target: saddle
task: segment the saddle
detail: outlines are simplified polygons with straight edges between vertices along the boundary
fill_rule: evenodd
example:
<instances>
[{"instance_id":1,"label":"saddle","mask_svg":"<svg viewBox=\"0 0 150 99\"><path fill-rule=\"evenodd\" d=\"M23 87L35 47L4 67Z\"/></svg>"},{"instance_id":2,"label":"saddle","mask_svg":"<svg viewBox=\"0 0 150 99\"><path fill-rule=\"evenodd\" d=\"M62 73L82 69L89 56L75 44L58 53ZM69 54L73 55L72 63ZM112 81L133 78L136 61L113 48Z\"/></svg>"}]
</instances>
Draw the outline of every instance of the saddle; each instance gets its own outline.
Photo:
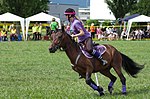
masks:
<instances>
[{"instance_id":1,"label":"saddle","mask_svg":"<svg viewBox=\"0 0 150 99\"><path fill-rule=\"evenodd\" d=\"M94 43L93 45L95 50L96 50L101 53L102 56L105 52L107 48L103 45L96 44ZM93 58L93 56L85 50L84 45L80 45L81 52L88 58Z\"/></svg>"}]
</instances>

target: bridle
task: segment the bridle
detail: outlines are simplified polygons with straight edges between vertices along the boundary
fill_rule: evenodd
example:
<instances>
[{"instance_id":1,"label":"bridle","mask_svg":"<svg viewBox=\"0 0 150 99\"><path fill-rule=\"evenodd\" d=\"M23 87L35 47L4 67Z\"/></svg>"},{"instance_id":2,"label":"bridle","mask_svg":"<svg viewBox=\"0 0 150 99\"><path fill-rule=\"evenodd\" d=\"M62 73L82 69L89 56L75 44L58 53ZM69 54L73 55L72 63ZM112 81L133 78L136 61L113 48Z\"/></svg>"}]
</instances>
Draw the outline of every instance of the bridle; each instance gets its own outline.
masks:
<instances>
[{"instance_id":1,"label":"bridle","mask_svg":"<svg viewBox=\"0 0 150 99\"><path fill-rule=\"evenodd\" d=\"M53 42L54 42L55 48L59 48L61 45L61 41L62 43L63 37L62 38L63 34L61 34L58 38L58 40L56 40L56 37ZM57 36L57 32L55 35Z\"/></svg>"},{"instance_id":2,"label":"bridle","mask_svg":"<svg viewBox=\"0 0 150 99\"><path fill-rule=\"evenodd\" d=\"M57 43L54 38L54 44L56 49L60 48L61 47L62 47L64 51L70 48L70 46L65 46L67 47L62 46L64 47L61 46L62 42L64 39L63 35L65 35L63 33L59 36L58 36L57 40L58 38ZM81 53L82 54L80 50L76 58L75 63L72 64L72 66L77 65L78 62L80 57L81 57ZM57 37L57 32L56 35ZM68 45L70 44L65 44Z\"/></svg>"}]
</instances>

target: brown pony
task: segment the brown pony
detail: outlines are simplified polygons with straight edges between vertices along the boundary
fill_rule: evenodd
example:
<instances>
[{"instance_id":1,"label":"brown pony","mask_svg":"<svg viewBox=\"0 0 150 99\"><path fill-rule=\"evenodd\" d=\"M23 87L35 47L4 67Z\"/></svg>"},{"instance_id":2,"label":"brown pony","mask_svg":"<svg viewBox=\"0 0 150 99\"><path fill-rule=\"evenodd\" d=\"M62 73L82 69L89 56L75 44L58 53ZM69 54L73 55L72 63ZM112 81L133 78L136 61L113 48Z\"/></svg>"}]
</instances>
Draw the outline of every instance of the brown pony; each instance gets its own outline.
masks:
<instances>
[{"instance_id":1,"label":"brown pony","mask_svg":"<svg viewBox=\"0 0 150 99\"><path fill-rule=\"evenodd\" d=\"M144 69L144 65L140 65L136 63L131 59L127 56L118 51L117 49L110 45L105 44L104 46L107 48L106 52L104 53L102 57L108 61L108 64L105 66L103 66L99 60L95 58L88 58L82 53L78 43L73 40L70 35L63 31L65 30L61 30L57 32L58 33L52 35L53 41L52 39L52 43L49 48L50 53L54 53L59 47L62 47L66 53L69 58L71 62L72 65L73 63L72 69L77 72L84 78L85 78L86 84L88 84L90 87L99 92L100 96L103 95L104 95L102 87L96 85L94 81L93 81L91 77L92 73L100 72L100 73L104 75L110 79L110 82L108 86L108 90L112 95L113 85L117 78L113 75L111 74L110 69L113 68L116 72L120 79L122 84L122 94L126 94L126 79L122 73L121 71L121 67L123 67L126 72L133 77L136 77L136 75L143 67Z\"/></svg>"}]
</instances>

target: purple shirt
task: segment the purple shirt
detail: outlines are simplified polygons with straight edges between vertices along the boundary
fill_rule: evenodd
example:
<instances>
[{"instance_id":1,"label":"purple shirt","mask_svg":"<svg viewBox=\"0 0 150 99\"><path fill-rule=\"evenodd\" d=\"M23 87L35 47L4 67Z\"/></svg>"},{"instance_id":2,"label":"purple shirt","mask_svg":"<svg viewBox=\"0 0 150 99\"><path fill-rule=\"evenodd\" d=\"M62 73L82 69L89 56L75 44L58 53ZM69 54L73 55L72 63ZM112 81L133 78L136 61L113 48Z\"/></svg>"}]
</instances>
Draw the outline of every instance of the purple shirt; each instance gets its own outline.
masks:
<instances>
[{"instance_id":1,"label":"purple shirt","mask_svg":"<svg viewBox=\"0 0 150 99\"><path fill-rule=\"evenodd\" d=\"M82 42L86 39L92 36L91 35L87 30L86 32L86 30L83 26L81 22L75 18L74 18L73 22L71 24L70 31L74 34L79 34L81 29L82 31L83 29L84 35L80 36L78 36L78 42Z\"/></svg>"}]
</instances>

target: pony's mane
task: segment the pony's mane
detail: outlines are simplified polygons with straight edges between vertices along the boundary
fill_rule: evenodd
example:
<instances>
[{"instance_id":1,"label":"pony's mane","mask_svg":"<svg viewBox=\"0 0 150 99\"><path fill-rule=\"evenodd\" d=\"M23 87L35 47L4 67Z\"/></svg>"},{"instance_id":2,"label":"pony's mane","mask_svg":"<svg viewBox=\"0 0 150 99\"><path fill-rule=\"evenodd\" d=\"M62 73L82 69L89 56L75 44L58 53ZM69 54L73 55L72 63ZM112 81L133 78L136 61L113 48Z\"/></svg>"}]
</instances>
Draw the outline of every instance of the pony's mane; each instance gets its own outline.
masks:
<instances>
[{"instance_id":1,"label":"pony's mane","mask_svg":"<svg viewBox=\"0 0 150 99\"><path fill-rule=\"evenodd\" d=\"M62 34L66 34L73 43L76 47L77 46L80 45L73 39L72 38L64 29L58 29L58 31L64 33Z\"/></svg>"},{"instance_id":2,"label":"pony's mane","mask_svg":"<svg viewBox=\"0 0 150 99\"><path fill-rule=\"evenodd\" d=\"M76 43L74 39L72 39L72 37L67 33L66 33L69 38L75 43Z\"/></svg>"},{"instance_id":3,"label":"pony's mane","mask_svg":"<svg viewBox=\"0 0 150 99\"><path fill-rule=\"evenodd\" d=\"M65 32L67 35L75 45L78 45L78 43L73 39L72 38L69 34Z\"/></svg>"}]
</instances>

